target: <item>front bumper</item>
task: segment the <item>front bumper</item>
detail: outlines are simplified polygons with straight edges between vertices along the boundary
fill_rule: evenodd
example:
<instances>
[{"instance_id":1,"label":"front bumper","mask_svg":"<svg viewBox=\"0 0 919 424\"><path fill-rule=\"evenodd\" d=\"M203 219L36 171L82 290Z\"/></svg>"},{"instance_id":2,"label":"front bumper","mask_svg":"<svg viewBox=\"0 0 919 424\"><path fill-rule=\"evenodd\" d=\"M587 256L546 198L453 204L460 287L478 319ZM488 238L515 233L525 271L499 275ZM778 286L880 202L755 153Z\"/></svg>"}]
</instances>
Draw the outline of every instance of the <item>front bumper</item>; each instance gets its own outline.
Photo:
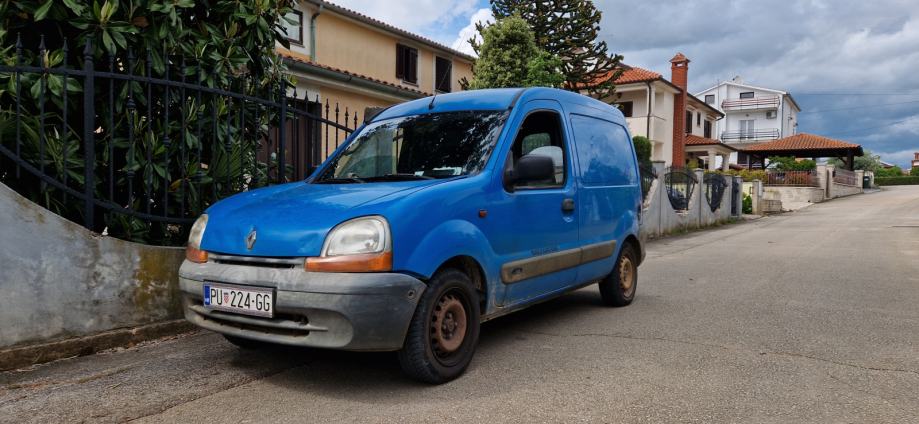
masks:
<instances>
[{"instance_id":1,"label":"front bumper","mask_svg":"<svg viewBox=\"0 0 919 424\"><path fill-rule=\"evenodd\" d=\"M224 334L281 344L351 350L396 350L401 348L410 322L419 299L426 286L422 281L408 275L396 273L329 273L307 272L302 267L280 268L243 264L225 264L212 262L201 264L184 261L179 272L185 318L197 326ZM223 283L246 286L275 288L275 317L271 319L216 311L202 306L204 282Z\"/></svg>"}]
</instances>

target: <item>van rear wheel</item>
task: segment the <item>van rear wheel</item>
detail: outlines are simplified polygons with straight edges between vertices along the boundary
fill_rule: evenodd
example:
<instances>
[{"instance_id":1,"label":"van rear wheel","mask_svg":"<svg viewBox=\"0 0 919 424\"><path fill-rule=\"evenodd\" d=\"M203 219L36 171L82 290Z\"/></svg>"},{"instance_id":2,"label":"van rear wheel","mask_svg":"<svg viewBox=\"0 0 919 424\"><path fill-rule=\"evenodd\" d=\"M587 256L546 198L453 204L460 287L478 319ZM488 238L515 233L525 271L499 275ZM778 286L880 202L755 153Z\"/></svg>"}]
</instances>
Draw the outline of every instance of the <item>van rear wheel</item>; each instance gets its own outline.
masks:
<instances>
[{"instance_id":1,"label":"van rear wheel","mask_svg":"<svg viewBox=\"0 0 919 424\"><path fill-rule=\"evenodd\" d=\"M603 302L608 305L619 307L629 305L633 300L637 289L638 275L637 269L638 265L636 252L632 244L626 244L622 248L611 273L599 282L599 289Z\"/></svg>"},{"instance_id":2,"label":"van rear wheel","mask_svg":"<svg viewBox=\"0 0 919 424\"><path fill-rule=\"evenodd\" d=\"M421 298L412 319L404 345L398 354L400 364L404 372L415 379L432 384L439 384L455 379L465 371L472 359L479 338L480 316L478 296L470 279L466 274L454 269L447 269L434 274Z\"/></svg>"}]
</instances>

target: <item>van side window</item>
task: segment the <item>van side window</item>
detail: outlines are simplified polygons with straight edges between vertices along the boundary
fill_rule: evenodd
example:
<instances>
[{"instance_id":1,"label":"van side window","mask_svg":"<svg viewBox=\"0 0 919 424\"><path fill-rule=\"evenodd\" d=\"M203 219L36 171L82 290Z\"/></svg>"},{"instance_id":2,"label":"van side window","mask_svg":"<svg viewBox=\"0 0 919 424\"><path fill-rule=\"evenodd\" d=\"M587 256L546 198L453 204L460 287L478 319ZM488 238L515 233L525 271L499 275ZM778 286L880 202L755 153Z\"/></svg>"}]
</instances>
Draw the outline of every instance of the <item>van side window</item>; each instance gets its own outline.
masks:
<instances>
[{"instance_id":1,"label":"van side window","mask_svg":"<svg viewBox=\"0 0 919 424\"><path fill-rule=\"evenodd\" d=\"M538 111L527 116L520 128L511 149L508 166L513 168L522 156L530 155L547 156L551 158L555 167L555 178L539 182L530 181L523 185L515 186L531 188L556 187L564 185L566 178L566 151L561 129L561 118L558 113L550 111Z\"/></svg>"},{"instance_id":2,"label":"van side window","mask_svg":"<svg viewBox=\"0 0 919 424\"><path fill-rule=\"evenodd\" d=\"M571 115L571 120L574 140L577 146L578 161L582 174L582 181L585 186L603 186L632 185L637 184L638 179L632 142L624 128L616 123L582 115Z\"/></svg>"}]
</instances>

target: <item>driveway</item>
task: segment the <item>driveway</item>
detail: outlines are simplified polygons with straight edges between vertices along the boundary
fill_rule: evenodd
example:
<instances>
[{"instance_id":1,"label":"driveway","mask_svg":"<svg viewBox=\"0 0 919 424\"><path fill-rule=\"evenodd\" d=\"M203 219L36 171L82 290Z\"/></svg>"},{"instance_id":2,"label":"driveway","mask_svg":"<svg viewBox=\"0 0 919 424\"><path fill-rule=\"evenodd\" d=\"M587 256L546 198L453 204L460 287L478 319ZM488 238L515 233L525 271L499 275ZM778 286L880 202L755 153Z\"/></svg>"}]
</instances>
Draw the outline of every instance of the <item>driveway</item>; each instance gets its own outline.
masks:
<instances>
[{"instance_id":1,"label":"driveway","mask_svg":"<svg viewBox=\"0 0 919 424\"><path fill-rule=\"evenodd\" d=\"M528 422L915 422L919 416L919 186L904 186L819 204L800 211L653 242L641 270L637 299L630 307L615 309L601 306L595 286L484 325L479 350L468 373L457 381L434 388L404 379L391 353L341 353L282 348L259 352L240 352L214 334L200 332L131 348L0 374L0 422L121 421L138 418L143 422Z\"/></svg>"}]
</instances>

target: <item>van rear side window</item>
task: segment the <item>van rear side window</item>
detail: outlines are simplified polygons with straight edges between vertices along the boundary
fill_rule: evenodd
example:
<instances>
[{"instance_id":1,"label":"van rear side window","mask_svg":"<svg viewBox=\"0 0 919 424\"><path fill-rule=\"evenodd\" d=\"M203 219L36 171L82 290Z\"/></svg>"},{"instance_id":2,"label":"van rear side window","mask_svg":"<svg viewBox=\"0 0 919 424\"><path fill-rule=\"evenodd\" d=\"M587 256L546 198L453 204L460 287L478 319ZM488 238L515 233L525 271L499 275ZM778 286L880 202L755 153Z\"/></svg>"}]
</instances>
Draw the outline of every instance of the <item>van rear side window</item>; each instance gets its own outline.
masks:
<instances>
[{"instance_id":1,"label":"van rear side window","mask_svg":"<svg viewBox=\"0 0 919 424\"><path fill-rule=\"evenodd\" d=\"M630 185L637 184L638 178L634 161L633 145L626 131L622 126L608 121L582 115L571 115L571 120L579 164L582 174L582 181L585 186L616 185Z\"/></svg>"}]
</instances>

